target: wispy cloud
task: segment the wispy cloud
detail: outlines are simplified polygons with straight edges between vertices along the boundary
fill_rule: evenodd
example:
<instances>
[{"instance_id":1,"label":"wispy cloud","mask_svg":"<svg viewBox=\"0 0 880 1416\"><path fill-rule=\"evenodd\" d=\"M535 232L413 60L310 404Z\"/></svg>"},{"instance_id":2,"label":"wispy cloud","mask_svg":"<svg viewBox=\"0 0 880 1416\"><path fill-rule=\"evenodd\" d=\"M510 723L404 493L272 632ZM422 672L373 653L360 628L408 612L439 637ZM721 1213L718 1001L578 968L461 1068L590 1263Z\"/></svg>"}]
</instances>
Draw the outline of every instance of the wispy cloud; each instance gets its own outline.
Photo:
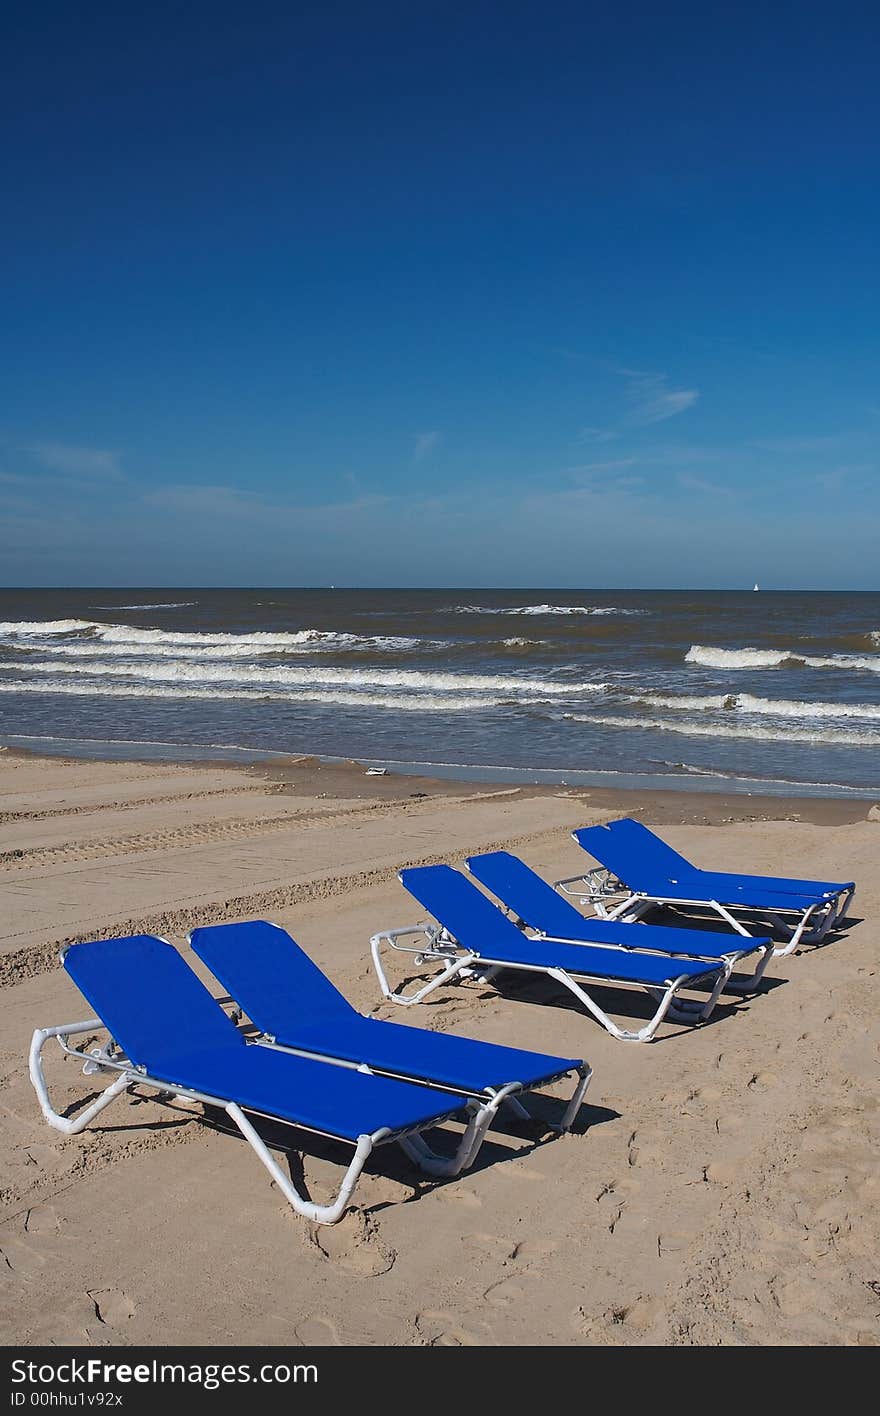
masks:
<instances>
[{"instance_id":1,"label":"wispy cloud","mask_svg":"<svg viewBox=\"0 0 880 1416\"><path fill-rule=\"evenodd\" d=\"M591 462L566 467L565 471L572 474L597 475L604 473L616 473L637 465L639 459L631 457Z\"/></svg>"},{"instance_id":2,"label":"wispy cloud","mask_svg":"<svg viewBox=\"0 0 880 1416\"><path fill-rule=\"evenodd\" d=\"M286 500L266 495L261 492L223 484L168 484L153 488L142 495L142 504L156 509L161 513L183 514L200 518L203 523L237 525L261 524L270 534L282 527L312 525L323 519L356 515L366 509L384 505L392 499L383 495L367 493L341 501L303 505L294 499Z\"/></svg>"},{"instance_id":3,"label":"wispy cloud","mask_svg":"<svg viewBox=\"0 0 880 1416\"><path fill-rule=\"evenodd\" d=\"M630 409L626 422L631 426L642 426L664 421L685 412L695 404L700 396L697 389L678 389L671 387L668 375L661 373L650 373L642 371L621 369L621 373L627 380Z\"/></svg>"},{"instance_id":4,"label":"wispy cloud","mask_svg":"<svg viewBox=\"0 0 880 1416\"><path fill-rule=\"evenodd\" d=\"M677 478L678 485L684 489L702 494L729 498L734 494L732 488L688 473L678 473ZM738 491L738 495L742 494L741 487Z\"/></svg>"},{"instance_id":5,"label":"wispy cloud","mask_svg":"<svg viewBox=\"0 0 880 1416\"><path fill-rule=\"evenodd\" d=\"M112 450L52 441L29 444L23 450L40 465L50 471L88 480L105 480L116 481L123 480L124 474L121 468L119 453Z\"/></svg>"},{"instance_id":6,"label":"wispy cloud","mask_svg":"<svg viewBox=\"0 0 880 1416\"><path fill-rule=\"evenodd\" d=\"M597 492L625 491L645 486L645 478L631 470L638 465L638 458L622 458L612 460L587 463L566 467L564 471L578 487Z\"/></svg>"},{"instance_id":7,"label":"wispy cloud","mask_svg":"<svg viewBox=\"0 0 880 1416\"><path fill-rule=\"evenodd\" d=\"M614 440L619 434L618 429L613 427L585 426L579 430L576 441L583 443L601 443Z\"/></svg>"},{"instance_id":8,"label":"wispy cloud","mask_svg":"<svg viewBox=\"0 0 880 1416\"><path fill-rule=\"evenodd\" d=\"M418 435L415 441L412 457L413 462L417 464L429 457L436 449L440 441L440 432L436 430L429 430Z\"/></svg>"},{"instance_id":9,"label":"wispy cloud","mask_svg":"<svg viewBox=\"0 0 880 1416\"><path fill-rule=\"evenodd\" d=\"M840 435L800 435L751 440L751 446L763 450L778 453L809 454L814 453L821 454L838 447L843 440Z\"/></svg>"},{"instance_id":10,"label":"wispy cloud","mask_svg":"<svg viewBox=\"0 0 880 1416\"><path fill-rule=\"evenodd\" d=\"M581 428L576 439L581 444L603 443L624 437L638 429L669 420L691 409L699 399L699 390L692 388L677 388L671 385L668 374L618 367L612 371L624 380L623 407L618 416L606 425L588 425Z\"/></svg>"}]
</instances>

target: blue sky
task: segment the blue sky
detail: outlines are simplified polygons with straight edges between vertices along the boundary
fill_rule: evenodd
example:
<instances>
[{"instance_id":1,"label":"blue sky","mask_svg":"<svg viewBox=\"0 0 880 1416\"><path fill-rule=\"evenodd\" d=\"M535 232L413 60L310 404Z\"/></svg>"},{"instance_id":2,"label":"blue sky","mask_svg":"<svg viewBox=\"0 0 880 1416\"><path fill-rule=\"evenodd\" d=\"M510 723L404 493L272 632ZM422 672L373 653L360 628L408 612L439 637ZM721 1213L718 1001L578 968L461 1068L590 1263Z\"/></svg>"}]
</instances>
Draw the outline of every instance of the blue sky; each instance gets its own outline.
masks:
<instances>
[{"instance_id":1,"label":"blue sky","mask_svg":"<svg viewBox=\"0 0 880 1416\"><path fill-rule=\"evenodd\" d=\"M879 587L880 429L878 234L880 227L880 18L875 6L533 3L325 4L10 6L5 34L3 300L0 402L0 583L675 586Z\"/></svg>"}]
</instances>

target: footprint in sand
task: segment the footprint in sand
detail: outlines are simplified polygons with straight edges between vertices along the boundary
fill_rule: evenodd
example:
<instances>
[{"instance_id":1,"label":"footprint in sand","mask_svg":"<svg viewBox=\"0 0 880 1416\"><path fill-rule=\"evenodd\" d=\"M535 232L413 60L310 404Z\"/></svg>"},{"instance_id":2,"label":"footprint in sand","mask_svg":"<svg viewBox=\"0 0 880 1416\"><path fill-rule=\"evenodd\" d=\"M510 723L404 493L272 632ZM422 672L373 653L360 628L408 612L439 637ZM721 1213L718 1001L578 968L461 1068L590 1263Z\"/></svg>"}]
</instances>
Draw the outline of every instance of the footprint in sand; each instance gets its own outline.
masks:
<instances>
[{"instance_id":1,"label":"footprint in sand","mask_svg":"<svg viewBox=\"0 0 880 1416\"><path fill-rule=\"evenodd\" d=\"M441 1334L431 1342L432 1346L478 1346L483 1345L479 1338L463 1329L455 1328Z\"/></svg>"},{"instance_id":2,"label":"footprint in sand","mask_svg":"<svg viewBox=\"0 0 880 1416\"><path fill-rule=\"evenodd\" d=\"M38 1204L27 1211L24 1222L24 1229L26 1233L35 1235L58 1234L61 1228L61 1220L53 1206L49 1204Z\"/></svg>"},{"instance_id":3,"label":"footprint in sand","mask_svg":"<svg viewBox=\"0 0 880 1416\"><path fill-rule=\"evenodd\" d=\"M473 1346L484 1345L484 1339L460 1326L453 1315L446 1311L426 1310L417 1314L415 1322L418 1333L426 1345L437 1346Z\"/></svg>"},{"instance_id":4,"label":"footprint in sand","mask_svg":"<svg viewBox=\"0 0 880 1416\"><path fill-rule=\"evenodd\" d=\"M620 1327L608 1323L603 1316L588 1312L584 1307L579 1307L575 1315L575 1326L579 1331L583 1341L589 1345L603 1346L622 1345L622 1336Z\"/></svg>"},{"instance_id":5,"label":"footprint in sand","mask_svg":"<svg viewBox=\"0 0 880 1416\"><path fill-rule=\"evenodd\" d=\"M115 1328L123 1326L133 1318L137 1310L134 1303L122 1289L110 1287L99 1290L87 1290L87 1296L94 1304L97 1315L101 1322Z\"/></svg>"},{"instance_id":6,"label":"footprint in sand","mask_svg":"<svg viewBox=\"0 0 880 1416\"><path fill-rule=\"evenodd\" d=\"M737 1113L729 1112L715 1118L715 1129L718 1134L735 1134L742 1130L745 1123L743 1117Z\"/></svg>"},{"instance_id":7,"label":"footprint in sand","mask_svg":"<svg viewBox=\"0 0 880 1416\"><path fill-rule=\"evenodd\" d=\"M707 1165L704 1169L704 1178L708 1183L726 1186L735 1185L742 1175L741 1163L733 1161L729 1162L716 1161Z\"/></svg>"},{"instance_id":8,"label":"footprint in sand","mask_svg":"<svg viewBox=\"0 0 880 1416\"><path fill-rule=\"evenodd\" d=\"M108 1330L97 1320L94 1302L86 1293L82 1292L63 1303L59 1309L53 1308L41 1315L31 1337L32 1345L46 1345L58 1346L107 1345Z\"/></svg>"},{"instance_id":9,"label":"footprint in sand","mask_svg":"<svg viewBox=\"0 0 880 1416\"><path fill-rule=\"evenodd\" d=\"M311 1225L306 1232L308 1243L337 1267L357 1276L368 1277L377 1276L390 1270L396 1260L396 1252L383 1244L374 1223L359 1210L350 1210L337 1225Z\"/></svg>"},{"instance_id":10,"label":"footprint in sand","mask_svg":"<svg viewBox=\"0 0 880 1416\"><path fill-rule=\"evenodd\" d=\"M507 1260L513 1258L517 1245L512 1241L493 1234L480 1232L462 1234L461 1239L464 1244L488 1254L499 1260Z\"/></svg>"},{"instance_id":11,"label":"footprint in sand","mask_svg":"<svg viewBox=\"0 0 880 1416\"><path fill-rule=\"evenodd\" d=\"M777 1084L778 1078L774 1073L767 1071L753 1074L748 1083L748 1089L754 1090L771 1088Z\"/></svg>"},{"instance_id":12,"label":"footprint in sand","mask_svg":"<svg viewBox=\"0 0 880 1416\"><path fill-rule=\"evenodd\" d=\"M6 1269L11 1271L22 1280L41 1276L49 1259L37 1246L15 1238L5 1239L0 1252L0 1258Z\"/></svg>"},{"instance_id":13,"label":"footprint in sand","mask_svg":"<svg viewBox=\"0 0 880 1416\"><path fill-rule=\"evenodd\" d=\"M515 1278L509 1277L501 1280L489 1287L483 1294L483 1300L494 1306L501 1307L506 1307L512 1304L520 1304L525 1296L525 1290L520 1282Z\"/></svg>"},{"instance_id":14,"label":"footprint in sand","mask_svg":"<svg viewBox=\"0 0 880 1416\"><path fill-rule=\"evenodd\" d=\"M510 1178L524 1181L546 1183L547 1179L546 1173L534 1167L522 1162L513 1161L506 1170Z\"/></svg>"},{"instance_id":15,"label":"footprint in sand","mask_svg":"<svg viewBox=\"0 0 880 1416\"><path fill-rule=\"evenodd\" d=\"M661 1299L651 1296L640 1295L635 1301L623 1309L615 1312L612 1321L621 1322L628 1328L641 1333L653 1328L665 1315L666 1311L665 1305Z\"/></svg>"},{"instance_id":16,"label":"footprint in sand","mask_svg":"<svg viewBox=\"0 0 880 1416\"><path fill-rule=\"evenodd\" d=\"M365 1173L360 1179L358 1189L358 1204L364 1211L387 1205L398 1206L414 1199L419 1192L418 1183L376 1173Z\"/></svg>"},{"instance_id":17,"label":"footprint in sand","mask_svg":"<svg viewBox=\"0 0 880 1416\"><path fill-rule=\"evenodd\" d=\"M668 1230L657 1235L657 1243L658 1257L662 1258L669 1254L676 1254L685 1252L689 1247L694 1236L682 1230Z\"/></svg>"},{"instance_id":18,"label":"footprint in sand","mask_svg":"<svg viewBox=\"0 0 880 1416\"><path fill-rule=\"evenodd\" d=\"M518 1243L515 1248L512 1257L514 1262L528 1266L536 1261L544 1259L557 1250L558 1245L552 1241L526 1240Z\"/></svg>"},{"instance_id":19,"label":"footprint in sand","mask_svg":"<svg viewBox=\"0 0 880 1416\"><path fill-rule=\"evenodd\" d=\"M313 1315L306 1319L295 1327L294 1331L297 1339L303 1346L323 1346L342 1345L338 1330L335 1325L330 1319Z\"/></svg>"},{"instance_id":20,"label":"footprint in sand","mask_svg":"<svg viewBox=\"0 0 880 1416\"><path fill-rule=\"evenodd\" d=\"M434 1192L437 1197L443 1201L457 1205L464 1209L476 1210L482 1207L482 1201L479 1196L472 1191L455 1184L449 1184Z\"/></svg>"}]
</instances>

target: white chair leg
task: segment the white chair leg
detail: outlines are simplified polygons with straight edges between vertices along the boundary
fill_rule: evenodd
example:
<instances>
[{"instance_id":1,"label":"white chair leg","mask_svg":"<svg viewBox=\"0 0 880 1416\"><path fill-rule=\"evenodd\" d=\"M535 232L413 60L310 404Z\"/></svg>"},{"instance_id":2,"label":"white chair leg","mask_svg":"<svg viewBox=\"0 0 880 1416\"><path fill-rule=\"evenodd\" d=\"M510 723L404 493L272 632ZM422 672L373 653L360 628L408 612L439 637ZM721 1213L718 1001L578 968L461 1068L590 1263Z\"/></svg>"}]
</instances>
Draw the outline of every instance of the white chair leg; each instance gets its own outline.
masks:
<instances>
[{"instance_id":1,"label":"white chair leg","mask_svg":"<svg viewBox=\"0 0 880 1416\"><path fill-rule=\"evenodd\" d=\"M569 1130L579 1110L592 1078L592 1069L585 1063L580 1069L574 1091L564 1112L558 1128L562 1133Z\"/></svg>"},{"instance_id":2,"label":"white chair leg","mask_svg":"<svg viewBox=\"0 0 880 1416\"><path fill-rule=\"evenodd\" d=\"M591 996L566 973L559 969L549 969L547 974L570 990L582 1004L610 1034L619 1040L631 1042L646 1042L651 1040L665 1017L672 1003L676 990L681 986L682 980L676 980L666 991L654 1016L643 1028L637 1031L622 1029L595 1003ZM609 986L613 986L613 981L609 981Z\"/></svg>"},{"instance_id":3,"label":"white chair leg","mask_svg":"<svg viewBox=\"0 0 880 1416\"><path fill-rule=\"evenodd\" d=\"M726 991L735 994L753 993L761 981L768 965L775 952L774 947L765 947L761 952L761 958L756 968L752 974L743 980L735 982L730 977L724 986Z\"/></svg>"},{"instance_id":4,"label":"white chair leg","mask_svg":"<svg viewBox=\"0 0 880 1416\"><path fill-rule=\"evenodd\" d=\"M237 1104L229 1102L225 1109L295 1211L313 1222L330 1225L338 1222L344 1214L363 1169L378 1137L362 1134L357 1142L354 1156L347 1170L335 1201L328 1205L320 1205L304 1199L281 1169L249 1120Z\"/></svg>"},{"instance_id":5,"label":"white chair leg","mask_svg":"<svg viewBox=\"0 0 880 1416\"><path fill-rule=\"evenodd\" d=\"M95 1117L137 1080L137 1075L127 1070L120 1072L110 1084L93 1103L73 1118L62 1117L51 1105L43 1072L41 1054L46 1041L52 1037L65 1037L102 1028L101 1020L93 1019L82 1023L35 1030L32 1038L29 1055L29 1074L46 1121L56 1130L65 1135L74 1135L83 1131Z\"/></svg>"},{"instance_id":6,"label":"white chair leg","mask_svg":"<svg viewBox=\"0 0 880 1416\"><path fill-rule=\"evenodd\" d=\"M817 907L812 905L805 912L798 924L792 932L789 940L784 946L774 949L774 957L785 957L793 952L801 941L810 919Z\"/></svg>"},{"instance_id":7,"label":"white chair leg","mask_svg":"<svg viewBox=\"0 0 880 1416\"><path fill-rule=\"evenodd\" d=\"M421 1169L432 1176L440 1178L453 1178L474 1161L503 1097L499 1096L485 1103L473 1103L468 1124L453 1157L441 1157L429 1147L420 1134L402 1138L399 1143L407 1156Z\"/></svg>"},{"instance_id":8,"label":"white chair leg","mask_svg":"<svg viewBox=\"0 0 880 1416\"><path fill-rule=\"evenodd\" d=\"M377 935L371 938L371 954L381 991L386 1000L404 1006L410 1006L421 1001L436 989L455 978L464 968L471 964L476 956L472 954L465 954L455 959L439 974L412 994L402 994L393 990L389 983L380 957L381 938Z\"/></svg>"}]
</instances>

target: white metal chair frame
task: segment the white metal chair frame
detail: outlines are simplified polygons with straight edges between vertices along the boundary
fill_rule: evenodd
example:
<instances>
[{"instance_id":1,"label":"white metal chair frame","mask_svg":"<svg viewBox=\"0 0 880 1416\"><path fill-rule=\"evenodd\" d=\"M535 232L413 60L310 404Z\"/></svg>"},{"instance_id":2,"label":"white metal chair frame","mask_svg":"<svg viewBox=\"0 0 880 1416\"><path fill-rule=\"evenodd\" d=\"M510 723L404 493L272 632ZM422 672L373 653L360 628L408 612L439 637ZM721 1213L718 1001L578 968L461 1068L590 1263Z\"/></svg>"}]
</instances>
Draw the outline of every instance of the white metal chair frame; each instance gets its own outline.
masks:
<instances>
[{"instance_id":1,"label":"white metal chair frame","mask_svg":"<svg viewBox=\"0 0 880 1416\"><path fill-rule=\"evenodd\" d=\"M353 1147L355 1152L334 1202L322 1206L304 1198L281 1169L240 1105L226 1098L156 1078L121 1054L112 1040L89 1053L70 1045L69 1038L107 1029L99 1018L34 1030L29 1053L29 1074L46 1121L65 1136L79 1134L111 1103L133 1085L149 1087L162 1095L193 1100L225 1110L295 1211L313 1222L332 1225L342 1219L368 1158L375 1147L396 1141L417 1167L436 1178L454 1177L471 1164L499 1107L510 1098L515 1083L477 1101L468 1102L466 1127L453 1157L437 1155L423 1139L422 1133L462 1113L459 1106L418 1126L397 1131L384 1128L359 1136L356 1142L266 1113L268 1119ZM117 1074L97 1099L72 1119L61 1115L52 1107L43 1071L42 1053L47 1040L57 1038L63 1053L82 1061L84 1074ZM578 1105L589 1081L589 1068L579 1087Z\"/></svg>"},{"instance_id":2,"label":"white metal chair frame","mask_svg":"<svg viewBox=\"0 0 880 1416\"><path fill-rule=\"evenodd\" d=\"M433 1090L448 1091L469 1097L472 1101L493 1107L490 1123L502 1103L519 1119L532 1120L532 1116L520 1099L535 1088L514 1080L499 1088L488 1088L478 1091L468 1087L448 1085L429 1078L421 1078L405 1072L391 1070L345 1060L327 1053L299 1048L279 1041L275 1035L257 1030L253 1038L254 1043L276 1050L342 1067L421 1085L430 1086ZM567 1070L542 1078L540 1085L549 1086L575 1072L576 1079L574 1091L559 1122L546 1122L548 1129L561 1134L569 1130L584 1098L592 1077L592 1070L585 1062L577 1068ZM233 1006L233 1021L240 1022L245 1015L234 999L230 999ZM468 1164L472 1163L477 1153L475 1149ZM186 937L191 942L191 934Z\"/></svg>"},{"instance_id":3,"label":"white metal chair frame","mask_svg":"<svg viewBox=\"0 0 880 1416\"><path fill-rule=\"evenodd\" d=\"M441 986L473 977L489 983L499 971L511 969L552 978L570 991L581 1004L616 1039L631 1042L646 1042L652 1040L665 1017L677 1022L692 1024L704 1021L710 1016L732 972L734 960L720 960L708 967L705 975L682 975L670 978L666 988L577 972L577 979L596 986L641 988L658 1003L657 1011L640 1030L621 1029L567 970L492 959L491 955L464 950L444 929L429 923L378 932L370 940L372 958L382 994L389 1001L406 1007L420 1002ZM407 994L395 991L389 984L381 956L383 944L395 951L413 955L416 963L444 962L445 968L414 992ZM676 997L682 988L699 986L704 983L710 988L709 998L703 1003ZM425 943L419 946L400 944L399 940L417 935L424 935Z\"/></svg>"},{"instance_id":4,"label":"white metal chair frame","mask_svg":"<svg viewBox=\"0 0 880 1416\"><path fill-rule=\"evenodd\" d=\"M711 910L740 935L751 939L751 931L731 912L735 907L768 920L787 938L785 944L772 950L775 958L791 954L802 943L819 944L833 927L845 919L855 897L855 886L824 903L819 901L802 911L796 907L786 907L783 894L776 909L751 909L746 905L729 907L716 900L694 900L681 895L671 896L658 895L632 890L604 866L554 882L554 888L561 894L576 899L581 906L592 905L597 918L637 923L655 904ZM794 922L784 916L796 915ZM611 899L619 901L609 908Z\"/></svg>"},{"instance_id":5,"label":"white metal chair frame","mask_svg":"<svg viewBox=\"0 0 880 1416\"><path fill-rule=\"evenodd\" d=\"M458 1087L405 1073L347 1061L327 1054L301 1049L279 1042L271 1034L259 1034L255 1039L256 1044L282 1052L392 1079L408 1081L412 1084L429 1086L433 1090L448 1091L465 1096L482 1107L492 1107L489 1124L503 1104L519 1119L530 1120L534 1118L521 1099L536 1089L534 1085L528 1086L518 1081L512 1081L499 1088L488 1087L480 1091L465 1087ZM541 1078L540 1086L550 1086L575 1072L575 1087L559 1122L546 1121L547 1129L561 1134L569 1130L579 1109L592 1077L592 1069L585 1062L579 1066ZM467 1164L471 1164L477 1153L475 1149Z\"/></svg>"}]
</instances>

